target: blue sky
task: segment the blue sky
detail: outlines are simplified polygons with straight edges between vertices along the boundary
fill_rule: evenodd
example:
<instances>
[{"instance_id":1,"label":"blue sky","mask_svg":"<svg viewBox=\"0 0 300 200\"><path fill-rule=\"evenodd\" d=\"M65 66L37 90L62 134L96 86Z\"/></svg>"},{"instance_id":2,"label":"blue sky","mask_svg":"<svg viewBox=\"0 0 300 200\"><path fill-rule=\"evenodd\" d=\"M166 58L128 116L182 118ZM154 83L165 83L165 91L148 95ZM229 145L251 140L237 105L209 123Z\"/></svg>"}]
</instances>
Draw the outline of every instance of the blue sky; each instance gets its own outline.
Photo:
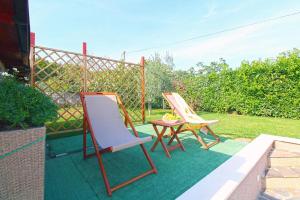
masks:
<instances>
[{"instance_id":1,"label":"blue sky","mask_svg":"<svg viewBox=\"0 0 300 200\"><path fill-rule=\"evenodd\" d=\"M142 55L148 57L156 52L163 54L169 52L174 58L176 69L186 69L194 65L199 61L208 63L222 57L233 67L237 67L242 60L251 60L261 58L274 57L280 52L294 48L300 48L300 15L290 17L278 20L203 38L171 46L165 46L165 44L225 29L291 13L300 10L300 0L294 0L225 0L221 1L197 0L168 0L162 1L154 0L46 0L29 0L30 10L31 31L36 32L36 41L37 45L63 49L77 52L81 52L82 41L86 41L88 45L88 54L119 59L123 51L127 51L126 60L138 63ZM128 53L137 49L153 47L160 46L160 48L152 49L142 52Z\"/></svg>"}]
</instances>

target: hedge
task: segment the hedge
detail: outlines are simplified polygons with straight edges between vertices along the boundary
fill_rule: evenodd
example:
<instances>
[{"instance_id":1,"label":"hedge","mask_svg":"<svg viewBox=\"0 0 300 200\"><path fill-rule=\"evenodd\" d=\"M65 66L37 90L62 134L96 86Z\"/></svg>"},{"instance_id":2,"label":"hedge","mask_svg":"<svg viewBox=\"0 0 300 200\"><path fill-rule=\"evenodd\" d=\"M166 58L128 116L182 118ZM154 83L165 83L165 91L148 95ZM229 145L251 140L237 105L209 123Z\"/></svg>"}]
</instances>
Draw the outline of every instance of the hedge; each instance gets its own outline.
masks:
<instances>
[{"instance_id":1,"label":"hedge","mask_svg":"<svg viewBox=\"0 0 300 200\"><path fill-rule=\"evenodd\" d=\"M265 116L291 118L300 119L300 50L294 48L294 50L279 54L276 59L257 60L252 62L243 61L239 67L235 69L231 69L227 67L222 68L218 71L213 71L207 74L188 73L178 76L180 84L177 84L177 91L183 95L192 105L196 110L200 110L212 112L223 112L261 116Z\"/></svg>"}]
</instances>

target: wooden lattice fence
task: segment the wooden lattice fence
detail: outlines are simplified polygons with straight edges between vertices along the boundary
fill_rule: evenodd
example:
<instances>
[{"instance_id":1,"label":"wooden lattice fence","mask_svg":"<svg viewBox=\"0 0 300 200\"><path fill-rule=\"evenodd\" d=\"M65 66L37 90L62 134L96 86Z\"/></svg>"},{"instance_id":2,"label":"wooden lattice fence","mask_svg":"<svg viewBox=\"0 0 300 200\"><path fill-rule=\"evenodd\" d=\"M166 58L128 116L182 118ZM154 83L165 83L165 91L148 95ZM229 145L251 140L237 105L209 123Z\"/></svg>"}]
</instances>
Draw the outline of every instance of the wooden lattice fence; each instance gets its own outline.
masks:
<instances>
[{"instance_id":1,"label":"wooden lattice fence","mask_svg":"<svg viewBox=\"0 0 300 200\"><path fill-rule=\"evenodd\" d=\"M82 119L83 113L79 95L79 91L106 91L119 93L128 111L131 118L134 122L144 122L145 118L144 99L144 62L142 57L141 63L137 64L105 58L77 53L38 46L31 48L31 84L50 97L59 107L59 118L55 121L46 124L48 134L80 130L82 129Z\"/></svg>"}]
</instances>

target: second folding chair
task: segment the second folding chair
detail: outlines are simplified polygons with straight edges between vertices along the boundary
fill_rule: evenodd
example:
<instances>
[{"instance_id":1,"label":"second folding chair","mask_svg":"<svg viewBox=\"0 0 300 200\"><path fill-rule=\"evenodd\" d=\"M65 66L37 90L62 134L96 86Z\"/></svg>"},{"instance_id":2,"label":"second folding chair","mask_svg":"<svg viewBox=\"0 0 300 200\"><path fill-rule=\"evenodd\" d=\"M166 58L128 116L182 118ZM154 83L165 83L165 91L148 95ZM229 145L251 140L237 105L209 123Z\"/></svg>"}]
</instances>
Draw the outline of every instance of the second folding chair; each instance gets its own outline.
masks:
<instances>
[{"instance_id":1,"label":"second folding chair","mask_svg":"<svg viewBox=\"0 0 300 200\"><path fill-rule=\"evenodd\" d=\"M218 120L205 120L196 114L189 106L181 96L177 93L163 93L163 97L166 99L173 111L175 111L182 119L185 123L185 127L184 128L180 130L180 132L191 131L196 138L200 142L204 149L208 149L216 144L220 142L220 141L219 137L215 134L209 126L218 122ZM199 130L200 131L204 129L207 130L207 133L213 136L215 140L213 142L207 143L206 143L200 135L198 135L197 131Z\"/></svg>"}]
</instances>

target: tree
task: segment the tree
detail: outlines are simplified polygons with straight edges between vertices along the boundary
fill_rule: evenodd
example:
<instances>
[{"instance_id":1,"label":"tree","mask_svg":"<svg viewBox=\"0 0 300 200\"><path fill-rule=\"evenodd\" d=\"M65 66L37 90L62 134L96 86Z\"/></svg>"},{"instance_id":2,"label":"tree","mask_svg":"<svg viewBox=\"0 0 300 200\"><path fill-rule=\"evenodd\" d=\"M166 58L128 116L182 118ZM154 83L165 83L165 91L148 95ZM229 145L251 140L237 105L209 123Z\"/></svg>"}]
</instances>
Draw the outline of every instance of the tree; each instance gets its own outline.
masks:
<instances>
[{"instance_id":1,"label":"tree","mask_svg":"<svg viewBox=\"0 0 300 200\"><path fill-rule=\"evenodd\" d=\"M225 59L221 58L220 57L218 61L214 61L209 64L210 65L206 65L202 62L198 62L196 65L196 68L191 68L191 71L195 71L200 74L209 74L214 72L217 73L221 72L223 69L227 69L229 67Z\"/></svg>"},{"instance_id":2,"label":"tree","mask_svg":"<svg viewBox=\"0 0 300 200\"><path fill-rule=\"evenodd\" d=\"M169 91L173 90L172 83L172 75L173 75L172 71L174 66L173 57L167 53L166 54L163 58L157 53L146 60L145 67L146 90L146 100L148 105L149 115L152 107L153 106L157 108L161 108L162 106L163 99L162 98L162 92Z\"/></svg>"}]
</instances>

